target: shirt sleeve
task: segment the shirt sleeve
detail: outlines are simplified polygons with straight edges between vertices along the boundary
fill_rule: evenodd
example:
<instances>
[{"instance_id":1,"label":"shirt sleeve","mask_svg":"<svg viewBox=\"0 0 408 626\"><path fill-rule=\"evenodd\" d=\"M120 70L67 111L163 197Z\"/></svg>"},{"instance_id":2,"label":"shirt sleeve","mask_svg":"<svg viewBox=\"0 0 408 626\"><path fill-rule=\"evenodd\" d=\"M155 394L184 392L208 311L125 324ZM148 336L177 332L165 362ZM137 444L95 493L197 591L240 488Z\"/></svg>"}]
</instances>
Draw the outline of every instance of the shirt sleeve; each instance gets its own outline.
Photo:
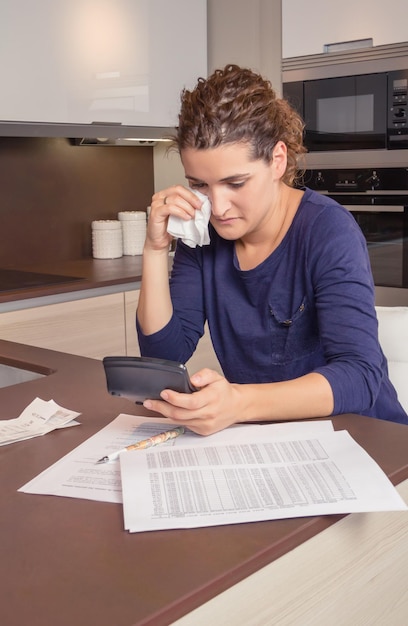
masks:
<instances>
[{"instance_id":1,"label":"shirt sleeve","mask_svg":"<svg viewBox=\"0 0 408 626\"><path fill-rule=\"evenodd\" d=\"M363 412L372 407L376 402L386 368L386 362L378 341L378 325L375 310L375 291L366 242L353 217L343 209L329 208L323 211L312 230L310 252L310 270L314 287L320 339L327 364L316 369L330 382L334 396L334 414Z\"/></svg>"},{"instance_id":2,"label":"shirt sleeve","mask_svg":"<svg viewBox=\"0 0 408 626\"><path fill-rule=\"evenodd\" d=\"M200 248L190 248L179 240L177 246L170 278L170 287L173 306L173 314L167 325L158 332L148 335L143 333L137 320L136 325L141 355L146 356L167 359L184 363L191 357L204 331L205 318L203 302L202 255Z\"/></svg>"}]
</instances>

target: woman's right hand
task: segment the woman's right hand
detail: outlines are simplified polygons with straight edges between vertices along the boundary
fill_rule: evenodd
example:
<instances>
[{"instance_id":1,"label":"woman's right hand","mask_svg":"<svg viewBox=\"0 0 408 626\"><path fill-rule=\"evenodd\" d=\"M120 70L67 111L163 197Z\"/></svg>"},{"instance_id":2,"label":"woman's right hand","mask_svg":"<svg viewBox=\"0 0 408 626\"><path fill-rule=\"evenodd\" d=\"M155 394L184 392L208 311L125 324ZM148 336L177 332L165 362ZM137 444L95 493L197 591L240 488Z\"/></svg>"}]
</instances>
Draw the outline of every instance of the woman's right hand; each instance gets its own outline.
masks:
<instances>
[{"instance_id":1,"label":"woman's right hand","mask_svg":"<svg viewBox=\"0 0 408 626\"><path fill-rule=\"evenodd\" d=\"M182 219L188 220L193 218L195 210L199 210L202 204L201 200L188 188L181 185L176 185L155 193L152 198L150 213L147 226L145 248L156 250L168 250L172 237L167 231L168 219L169 215L173 215Z\"/></svg>"}]
</instances>

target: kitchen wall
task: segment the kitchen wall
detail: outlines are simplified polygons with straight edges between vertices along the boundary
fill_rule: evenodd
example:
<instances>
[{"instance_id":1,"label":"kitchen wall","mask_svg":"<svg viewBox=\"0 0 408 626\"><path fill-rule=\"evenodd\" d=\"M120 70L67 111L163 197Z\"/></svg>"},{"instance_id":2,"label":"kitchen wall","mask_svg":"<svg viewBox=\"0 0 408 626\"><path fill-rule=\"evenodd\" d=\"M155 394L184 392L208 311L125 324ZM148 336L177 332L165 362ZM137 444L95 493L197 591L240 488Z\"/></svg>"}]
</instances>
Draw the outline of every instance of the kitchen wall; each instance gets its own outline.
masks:
<instances>
[{"instance_id":1,"label":"kitchen wall","mask_svg":"<svg viewBox=\"0 0 408 626\"><path fill-rule=\"evenodd\" d=\"M216 69L230 63L246 66L260 72L270 80L277 93L281 95L281 4L281 0L207 0L207 28L208 72L210 73ZM164 144L158 144L154 149L154 183L156 191L173 184L185 184L184 172L177 153L168 150Z\"/></svg>"},{"instance_id":2,"label":"kitchen wall","mask_svg":"<svg viewBox=\"0 0 408 626\"><path fill-rule=\"evenodd\" d=\"M145 210L150 201L153 190L153 147L126 147L76 146L67 138L38 138L0 137L0 267L15 267L26 264L80 259L92 256L91 237L91 221L95 219L116 219L118 211L131 210Z\"/></svg>"},{"instance_id":3,"label":"kitchen wall","mask_svg":"<svg viewBox=\"0 0 408 626\"><path fill-rule=\"evenodd\" d=\"M91 220L115 218L119 210L144 210L150 202L153 191L177 183L185 184L184 173L177 153L168 151L164 143L154 148L142 147L127 147L74 146L68 139L54 138L15 138L0 137L0 267L11 267L27 264L85 258L91 256ZM281 92L281 0L208 0L208 68L210 72L228 63L236 63L257 69L269 78L277 91Z\"/></svg>"}]
</instances>

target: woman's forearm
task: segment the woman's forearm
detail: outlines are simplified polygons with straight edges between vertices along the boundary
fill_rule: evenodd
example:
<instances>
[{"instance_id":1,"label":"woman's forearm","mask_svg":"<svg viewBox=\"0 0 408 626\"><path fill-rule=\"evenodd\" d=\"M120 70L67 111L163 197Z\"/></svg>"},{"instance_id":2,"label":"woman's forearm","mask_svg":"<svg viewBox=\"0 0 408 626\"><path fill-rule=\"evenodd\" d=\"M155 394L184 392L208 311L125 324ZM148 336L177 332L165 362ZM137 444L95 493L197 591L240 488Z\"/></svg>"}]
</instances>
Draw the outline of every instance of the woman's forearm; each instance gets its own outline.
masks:
<instances>
[{"instance_id":1,"label":"woman's forearm","mask_svg":"<svg viewBox=\"0 0 408 626\"><path fill-rule=\"evenodd\" d=\"M238 384L230 383L219 373L209 369L204 369L191 376L191 381L195 386L201 388L197 393L183 394L168 390L164 390L161 395L162 400L149 400L144 403L145 408L155 411L184 425L200 435L209 435L237 423L266 421L270 422L296 420L308 418L328 417L333 413L334 401L331 386L325 377L319 373L311 373L296 379L281 382L254 384Z\"/></svg>"},{"instance_id":2,"label":"woman's forearm","mask_svg":"<svg viewBox=\"0 0 408 626\"><path fill-rule=\"evenodd\" d=\"M149 335L159 331L170 321L173 311L169 287L168 252L172 237L167 231L169 215L188 220L193 218L195 211L201 207L202 201L189 189L180 185L175 185L153 195L143 254L142 280L137 315L138 322L144 334Z\"/></svg>"},{"instance_id":3,"label":"woman's forearm","mask_svg":"<svg viewBox=\"0 0 408 626\"><path fill-rule=\"evenodd\" d=\"M276 421L293 420L302 418L325 417L332 414L334 403L333 393L330 385L326 378L318 373L311 373L296 379L276 383L238 385L238 393L242 396L240 403L242 408L241 413L246 421Z\"/></svg>"},{"instance_id":4,"label":"woman's forearm","mask_svg":"<svg viewBox=\"0 0 408 626\"><path fill-rule=\"evenodd\" d=\"M141 287L137 312L137 317L142 330L146 335L155 333L160 330L168 323L171 318L173 309L170 296L168 262L168 249L161 250L145 249L143 255L143 265Z\"/></svg>"}]
</instances>

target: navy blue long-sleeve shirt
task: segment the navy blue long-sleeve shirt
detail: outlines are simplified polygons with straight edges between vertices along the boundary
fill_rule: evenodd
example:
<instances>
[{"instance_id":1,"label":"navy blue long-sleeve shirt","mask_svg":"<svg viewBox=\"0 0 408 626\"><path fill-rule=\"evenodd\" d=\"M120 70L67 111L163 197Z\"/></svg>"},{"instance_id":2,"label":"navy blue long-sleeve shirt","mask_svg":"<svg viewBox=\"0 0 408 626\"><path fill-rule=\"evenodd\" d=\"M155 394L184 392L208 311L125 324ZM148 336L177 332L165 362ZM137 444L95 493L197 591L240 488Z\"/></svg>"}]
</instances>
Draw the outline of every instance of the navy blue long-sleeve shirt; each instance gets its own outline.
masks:
<instances>
[{"instance_id":1,"label":"navy blue long-sleeve shirt","mask_svg":"<svg viewBox=\"0 0 408 626\"><path fill-rule=\"evenodd\" d=\"M193 249L178 241L170 282L174 313L168 324L156 333L145 336L137 323L140 348L143 355L185 362L190 358L202 334L207 319L214 349L226 378L233 383L264 383L293 379L311 372L319 372L330 382L334 397L334 414L352 412L408 424L408 417L398 401L396 393L388 377L386 360L378 343L378 327L374 305L374 286L365 239L353 216L336 202L307 188L295 217L283 240L270 256L254 269L243 271L239 268L233 241L223 240L210 225L211 244Z\"/></svg>"}]
</instances>

